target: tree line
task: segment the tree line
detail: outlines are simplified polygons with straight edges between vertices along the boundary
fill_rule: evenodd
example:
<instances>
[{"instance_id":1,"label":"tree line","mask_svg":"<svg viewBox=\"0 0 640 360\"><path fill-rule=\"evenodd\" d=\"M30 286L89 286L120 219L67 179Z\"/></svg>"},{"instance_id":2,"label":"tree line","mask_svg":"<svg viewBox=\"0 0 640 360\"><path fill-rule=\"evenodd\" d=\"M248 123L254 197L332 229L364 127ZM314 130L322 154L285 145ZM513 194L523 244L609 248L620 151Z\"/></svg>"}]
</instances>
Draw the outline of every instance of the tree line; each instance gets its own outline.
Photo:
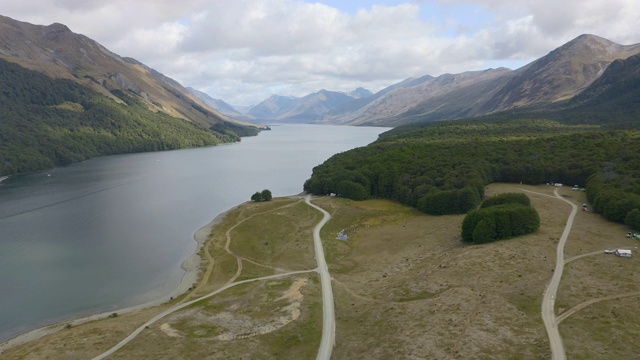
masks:
<instances>
[{"instance_id":1,"label":"tree line","mask_svg":"<svg viewBox=\"0 0 640 360\"><path fill-rule=\"evenodd\" d=\"M596 211L603 213L610 220L623 222L631 215L628 222L633 223L640 205L640 135L637 130L616 130L588 124L566 124L544 119L519 119L495 121L452 121L414 125L397 128L383 134L372 144L336 155L314 168L312 176L304 184L304 190L314 194L335 193L351 199L383 198L394 200L433 215L465 213L477 207L484 196L484 185L495 182L538 184L556 182L587 187L587 194Z\"/></svg>"}]
</instances>

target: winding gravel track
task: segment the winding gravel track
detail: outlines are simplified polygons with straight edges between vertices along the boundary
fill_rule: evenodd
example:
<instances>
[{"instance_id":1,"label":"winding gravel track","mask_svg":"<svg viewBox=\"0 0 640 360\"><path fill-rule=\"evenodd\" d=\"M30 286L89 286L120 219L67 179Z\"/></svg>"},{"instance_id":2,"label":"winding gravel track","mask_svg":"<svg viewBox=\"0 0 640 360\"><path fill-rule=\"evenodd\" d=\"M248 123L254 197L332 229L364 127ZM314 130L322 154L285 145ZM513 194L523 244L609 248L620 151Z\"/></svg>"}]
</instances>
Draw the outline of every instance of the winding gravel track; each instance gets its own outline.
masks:
<instances>
[{"instance_id":1,"label":"winding gravel track","mask_svg":"<svg viewBox=\"0 0 640 360\"><path fill-rule=\"evenodd\" d=\"M93 358L93 360L102 360L119 350L131 341L149 326L163 318L175 312L202 300L206 299L235 286L252 282L279 278L302 273L318 272L321 280L323 305L323 329L320 347L316 359L321 360L329 360L331 356L335 340L335 315L333 294L330 276L323 249L321 239L319 234L321 229L328 221L331 217L329 213L323 209L310 202L311 196L309 195L305 197L305 202L310 206L322 212L324 216L322 220L315 227L313 233L315 253L318 267L316 269L290 272L257 278L234 282L238 278L239 272L224 286L206 295L190 301L172 307L154 317L139 327L123 340L107 351ZM227 241L225 250L237 258L241 270L241 258L229 250L229 233L233 228L227 232Z\"/></svg>"},{"instance_id":2,"label":"winding gravel track","mask_svg":"<svg viewBox=\"0 0 640 360\"><path fill-rule=\"evenodd\" d=\"M329 213L311 202L311 195L305 196L305 202L310 206L322 212L324 216L322 220L315 227L313 233L316 258L318 267L317 268L320 277L322 288L323 316L323 327L320 347L316 359L319 360L330 360L335 340L335 317L334 300L330 276L327 265L320 236L320 229L328 222L331 217Z\"/></svg>"},{"instance_id":3,"label":"winding gravel track","mask_svg":"<svg viewBox=\"0 0 640 360\"><path fill-rule=\"evenodd\" d=\"M640 292L632 292L630 293L620 294L603 297L589 300L577 305L563 313L557 319L558 324L578 311L583 309L591 305L599 302L630 297L636 297L640 296Z\"/></svg>"},{"instance_id":4,"label":"winding gravel track","mask_svg":"<svg viewBox=\"0 0 640 360\"><path fill-rule=\"evenodd\" d=\"M553 360L566 360L566 355L563 343L558 328L558 322L555 315L555 304L556 294L562 275L565 263L564 256L564 247L571 230L578 209L575 204L561 197L558 193L558 189L554 190L555 197L571 205L572 209L557 247L556 264L552 278L544 294L541 309L541 314L549 339Z\"/></svg>"}]
</instances>

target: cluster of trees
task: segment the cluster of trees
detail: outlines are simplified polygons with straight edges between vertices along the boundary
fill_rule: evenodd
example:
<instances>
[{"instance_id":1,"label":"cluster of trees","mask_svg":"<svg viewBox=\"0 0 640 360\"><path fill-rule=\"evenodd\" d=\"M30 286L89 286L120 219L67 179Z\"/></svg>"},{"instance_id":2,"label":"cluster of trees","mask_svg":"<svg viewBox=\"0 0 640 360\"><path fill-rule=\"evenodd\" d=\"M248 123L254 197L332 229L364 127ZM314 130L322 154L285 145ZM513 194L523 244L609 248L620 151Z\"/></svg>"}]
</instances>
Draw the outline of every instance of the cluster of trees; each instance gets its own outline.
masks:
<instances>
[{"instance_id":1,"label":"cluster of trees","mask_svg":"<svg viewBox=\"0 0 640 360\"><path fill-rule=\"evenodd\" d=\"M251 196L251 200L257 202L270 201L272 198L272 194L270 190L266 189L265 188L262 192L257 192L255 193Z\"/></svg>"},{"instance_id":2,"label":"cluster of trees","mask_svg":"<svg viewBox=\"0 0 640 360\"><path fill-rule=\"evenodd\" d=\"M600 213L609 220L623 223L637 230L640 230L640 193L636 190L640 180L636 169L634 173L630 168L628 171L610 171L597 173L590 177L587 182L587 197L593 208L596 212Z\"/></svg>"},{"instance_id":3,"label":"cluster of trees","mask_svg":"<svg viewBox=\"0 0 640 360\"><path fill-rule=\"evenodd\" d=\"M508 193L495 196L484 201L479 209L474 210L468 213L462 223L462 237L463 241L476 244L486 243L519 236L537 231L540 225L539 213L530 205L530 200L526 195L517 193Z\"/></svg>"},{"instance_id":4,"label":"cluster of trees","mask_svg":"<svg viewBox=\"0 0 640 360\"><path fill-rule=\"evenodd\" d=\"M121 153L151 151L213 145L221 143L239 141L239 136L232 131L236 128L224 128L222 132L217 132L162 113L155 113L133 95L117 90L112 93L124 101L127 105L117 103L109 98L75 82L64 79L53 79L39 72L27 70L14 63L0 60L0 175L6 175L31 172L79 161L97 156Z\"/></svg>"},{"instance_id":5,"label":"cluster of trees","mask_svg":"<svg viewBox=\"0 0 640 360\"><path fill-rule=\"evenodd\" d=\"M394 200L434 215L464 213L476 207L484 195L484 186L493 182L540 184L551 182L586 185L589 198L596 211L602 212L611 220L624 222L628 216L631 223L635 215L628 215L635 209L640 209L640 179L637 175L640 168L640 134L635 130L615 130L587 124L577 125L548 120L520 119L495 121L454 121L421 124L399 127L384 134L375 142L367 146L336 155L313 169L312 177L305 182L304 190L314 194L336 193L352 199L383 198Z\"/></svg>"}]
</instances>

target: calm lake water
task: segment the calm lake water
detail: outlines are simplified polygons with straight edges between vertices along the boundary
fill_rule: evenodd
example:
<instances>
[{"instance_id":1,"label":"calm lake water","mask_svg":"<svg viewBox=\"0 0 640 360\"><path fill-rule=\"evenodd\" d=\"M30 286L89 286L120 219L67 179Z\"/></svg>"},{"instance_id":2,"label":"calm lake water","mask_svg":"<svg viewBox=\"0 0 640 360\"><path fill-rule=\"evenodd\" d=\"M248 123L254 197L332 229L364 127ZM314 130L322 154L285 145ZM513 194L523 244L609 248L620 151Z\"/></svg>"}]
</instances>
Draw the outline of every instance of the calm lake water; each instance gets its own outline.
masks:
<instances>
[{"instance_id":1,"label":"calm lake water","mask_svg":"<svg viewBox=\"0 0 640 360\"><path fill-rule=\"evenodd\" d=\"M179 265L197 249L193 236L196 230L208 223L219 214L249 199L254 192L269 188L275 196L298 194L314 167L332 155L374 141L385 128L346 127L309 125L275 126L256 137L245 138L238 144L164 152L132 154L103 157L42 173L10 178L0 183L0 342L36 327L80 316L141 304L168 294L177 287L184 273Z\"/></svg>"}]
</instances>

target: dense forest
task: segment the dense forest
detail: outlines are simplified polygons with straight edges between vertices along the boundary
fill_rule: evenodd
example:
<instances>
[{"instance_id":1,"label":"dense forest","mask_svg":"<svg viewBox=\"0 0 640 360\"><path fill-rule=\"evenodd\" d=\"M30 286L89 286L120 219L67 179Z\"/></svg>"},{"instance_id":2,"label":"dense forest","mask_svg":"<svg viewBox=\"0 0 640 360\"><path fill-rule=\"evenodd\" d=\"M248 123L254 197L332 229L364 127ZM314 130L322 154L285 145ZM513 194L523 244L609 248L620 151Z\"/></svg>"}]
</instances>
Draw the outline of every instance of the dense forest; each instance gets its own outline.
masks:
<instances>
[{"instance_id":1,"label":"dense forest","mask_svg":"<svg viewBox=\"0 0 640 360\"><path fill-rule=\"evenodd\" d=\"M336 155L314 169L312 176L304 185L305 190L314 194L334 193L353 199L384 198L400 202L434 215L466 213L479 205L484 195L484 186L493 182L537 184L557 182L588 187L587 195L595 210L602 213L610 220L630 223L640 210L640 133L635 130L622 130L604 129L599 125L584 125L564 124L556 121L535 119L461 120L403 126L382 134L377 141L367 146Z\"/></svg>"},{"instance_id":2,"label":"dense forest","mask_svg":"<svg viewBox=\"0 0 640 360\"><path fill-rule=\"evenodd\" d=\"M119 90L112 92L126 104L119 104L107 97L77 83L64 79L52 79L41 73L27 70L16 64L0 59L0 176L36 171L83 160L92 157L119 153L166 150L188 147L214 145L224 142L238 141L240 135L255 135L254 129L248 130L236 125L218 125L211 129L205 129L181 119L175 118L163 113L155 113L134 96Z\"/></svg>"}]
</instances>

